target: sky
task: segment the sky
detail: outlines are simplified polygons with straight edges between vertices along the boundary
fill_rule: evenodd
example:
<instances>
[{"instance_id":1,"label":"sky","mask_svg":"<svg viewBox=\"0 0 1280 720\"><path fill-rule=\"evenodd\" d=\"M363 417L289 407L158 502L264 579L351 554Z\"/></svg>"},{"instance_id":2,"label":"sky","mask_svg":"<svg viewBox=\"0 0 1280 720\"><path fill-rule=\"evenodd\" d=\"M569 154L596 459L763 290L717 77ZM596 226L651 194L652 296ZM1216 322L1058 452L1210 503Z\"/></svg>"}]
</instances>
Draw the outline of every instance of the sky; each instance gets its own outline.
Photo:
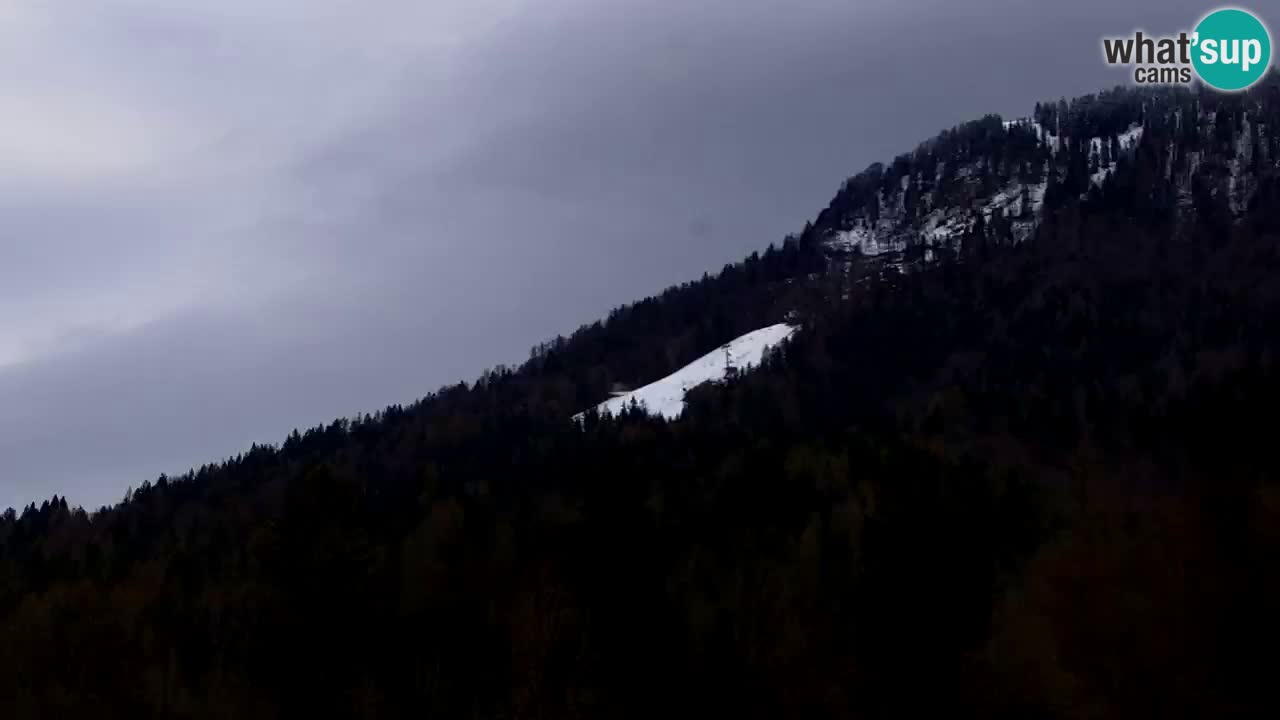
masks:
<instances>
[{"instance_id":1,"label":"sky","mask_svg":"<svg viewBox=\"0 0 1280 720\"><path fill-rule=\"evenodd\" d=\"M520 363L534 344L604 316L611 308L712 271L797 231L825 205L845 177L911 148L945 128L990 112L1026 116L1037 100L1088 93L1128 80L1101 62L1101 36L1187 29L1211 6L1189 2L854 0L0 0L0 509L59 495L90 509L118 501L130 485L231 456L255 442L279 442L290 430L414 400L447 383L473 379L490 365Z\"/></svg>"}]
</instances>

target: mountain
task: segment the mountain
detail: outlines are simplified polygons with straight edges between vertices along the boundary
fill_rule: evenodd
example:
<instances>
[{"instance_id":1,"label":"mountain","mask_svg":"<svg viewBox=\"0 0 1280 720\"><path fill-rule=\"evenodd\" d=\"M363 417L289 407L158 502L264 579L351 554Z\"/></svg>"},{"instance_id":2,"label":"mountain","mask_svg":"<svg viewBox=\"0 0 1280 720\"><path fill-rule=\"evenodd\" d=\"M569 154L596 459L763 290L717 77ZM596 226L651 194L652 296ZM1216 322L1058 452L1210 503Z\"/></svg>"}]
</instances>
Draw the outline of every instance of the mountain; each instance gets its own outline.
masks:
<instances>
[{"instance_id":1,"label":"mountain","mask_svg":"<svg viewBox=\"0 0 1280 720\"><path fill-rule=\"evenodd\" d=\"M1268 117L1270 89L1257 90L1248 100L1180 91L1119 89L1074 101L1039 104L1031 117L1006 122L993 115L945 133L885 166L877 164L846 182L829 207L818 217L817 228L834 248L867 256L891 255L901 263L903 254L928 260L956 251L966 236L975 237L981 245L1022 243L1033 236L1046 213L1079 200L1096 207L1105 197L1122 198L1126 212L1185 226L1196 218L1220 214L1239 220L1258 195L1260 184L1272 176L1280 145Z\"/></svg>"},{"instance_id":2,"label":"mountain","mask_svg":"<svg viewBox=\"0 0 1280 720\"><path fill-rule=\"evenodd\" d=\"M1280 81L1274 76L1245 94L1127 88L1039 105L1026 119L985 118L948 130L909 153L850 177L811 224L767 250L534 348L528 361L369 416L338 420L179 477L144 482L118 505L89 514L58 498L0 517L0 693L13 716L270 717L284 716L649 717L659 714L744 717L1275 717L1270 651L1280 643L1280 478L1267 420L1280 401ZM609 393L633 387L645 407Z\"/></svg>"}]
</instances>

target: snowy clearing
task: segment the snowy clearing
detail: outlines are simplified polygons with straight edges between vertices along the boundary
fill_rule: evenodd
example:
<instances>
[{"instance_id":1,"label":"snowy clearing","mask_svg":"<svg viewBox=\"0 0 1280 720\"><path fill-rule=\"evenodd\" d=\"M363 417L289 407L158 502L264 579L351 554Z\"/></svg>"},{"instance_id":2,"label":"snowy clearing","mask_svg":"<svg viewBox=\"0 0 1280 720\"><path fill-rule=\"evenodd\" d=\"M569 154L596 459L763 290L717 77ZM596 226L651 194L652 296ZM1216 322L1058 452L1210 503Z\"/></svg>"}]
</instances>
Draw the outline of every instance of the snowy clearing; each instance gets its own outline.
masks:
<instances>
[{"instance_id":1,"label":"snowy clearing","mask_svg":"<svg viewBox=\"0 0 1280 720\"><path fill-rule=\"evenodd\" d=\"M741 371L760 364L768 349L790 338L799 327L787 324L777 324L744 335L722 346L666 377L638 389L603 402L595 408L602 414L617 414L635 402L649 413L671 419L679 418L685 407L685 392L708 382L722 381L726 378L729 366ZM581 413L574 418L581 419L586 413Z\"/></svg>"}]
</instances>

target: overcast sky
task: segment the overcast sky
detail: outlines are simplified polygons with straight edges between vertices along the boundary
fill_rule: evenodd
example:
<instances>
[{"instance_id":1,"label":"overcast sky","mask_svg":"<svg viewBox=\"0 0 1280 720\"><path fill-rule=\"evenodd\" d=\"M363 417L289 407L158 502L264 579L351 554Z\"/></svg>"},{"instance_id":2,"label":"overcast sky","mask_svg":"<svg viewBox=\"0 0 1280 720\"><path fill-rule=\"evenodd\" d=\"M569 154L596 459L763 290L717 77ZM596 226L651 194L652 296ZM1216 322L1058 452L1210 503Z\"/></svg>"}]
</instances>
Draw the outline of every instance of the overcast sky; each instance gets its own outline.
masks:
<instances>
[{"instance_id":1,"label":"overcast sky","mask_svg":"<svg viewBox=\"0 0 1280 720\"><path fill-rule=\"evenodd\" d=\"M444 383L472 379L489 365L520 362L535 342L571 331L616 306L718 268L801 228L830 198L843 178L915 145L945 127L990 112L1025 116L1037 99L1083 94L1126 80L1100 63L1101 35L1188 29L1209 6L1192 2L836 0L0 0L0 509L60 494L91 508L120 499L126 486L234 454L254 442L278 442L290 430L420 397Z\"/></svg>"}]
</instances>

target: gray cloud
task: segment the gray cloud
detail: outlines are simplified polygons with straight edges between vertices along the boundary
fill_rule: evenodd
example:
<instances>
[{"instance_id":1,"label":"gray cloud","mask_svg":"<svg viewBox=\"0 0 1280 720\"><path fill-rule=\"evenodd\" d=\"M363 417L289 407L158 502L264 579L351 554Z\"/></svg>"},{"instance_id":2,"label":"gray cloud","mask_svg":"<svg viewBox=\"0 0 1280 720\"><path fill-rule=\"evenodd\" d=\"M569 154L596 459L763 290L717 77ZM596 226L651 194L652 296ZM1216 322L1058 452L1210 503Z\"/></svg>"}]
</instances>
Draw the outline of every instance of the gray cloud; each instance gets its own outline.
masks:
<instances>
[{"instance_id":1,"label":"gray cloud","mask_svg":"<svg viewBox=\"0 0 1280 720\"><path fill-rule=\"evenodd\" d=\"M0 508L59 494L92 507L119 498L128 484L228 456L255 441L276 441L291 429L413 398L500 362L519 362L530 345L673 283L701 275L800 228L829 198L841 179L959 122L989 112L1025 115L1037 99L1089 92L1126 79L1102 67L1096 45L1104 33L1181 30L1206 8L1184 1L1122 5L1094 0L1058 5L1000 0L969 3L820 0L514 0L368 1L24 0L0 6L0 162L0 483Z\"/></svg>"}]
</instances>

